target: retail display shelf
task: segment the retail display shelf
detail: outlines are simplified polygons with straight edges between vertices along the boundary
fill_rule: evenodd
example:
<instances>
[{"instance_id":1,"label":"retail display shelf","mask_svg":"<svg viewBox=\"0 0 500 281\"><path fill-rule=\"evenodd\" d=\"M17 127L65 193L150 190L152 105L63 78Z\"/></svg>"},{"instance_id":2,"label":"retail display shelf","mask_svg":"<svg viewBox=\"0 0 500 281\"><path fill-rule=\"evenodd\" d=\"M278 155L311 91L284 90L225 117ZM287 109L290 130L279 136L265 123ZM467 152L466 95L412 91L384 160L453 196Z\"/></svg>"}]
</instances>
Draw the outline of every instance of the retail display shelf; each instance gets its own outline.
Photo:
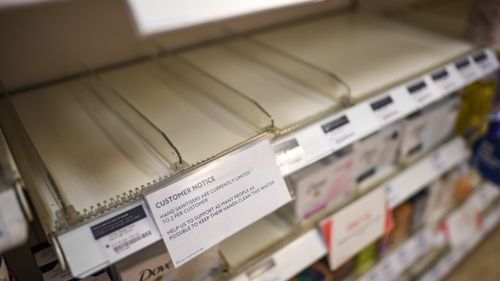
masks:
<instances>
[{"instance_id":1,"label":"retail display shelf","mask_svg":"<svg viewBox=\"0 0 500 281\"><path fill-rule=\"evenodd\" d=\"M500 221L500 205L498 205L488 214L484 218L480 229L467 239L465 243L459 247L453 248L441 258L429 269L416 279L419 281L436 281L444 279L451 271L455 267L496 227Z\"/></svg>"},{"instance_id":2,"label":"retail display shelf","mask_svg":"<svg viewBox=\"0 0 500 281\"><path fill-rule=\"evenodd\" d=\"M395 121L400 119L470 83L488 75L498 68L498 63L495 53L490 49L483 49L457 59L449 63L401 85L395 87L366 101L362 102L306 127L277 138L274 143L278 163L284 176L288 175L366 136ZM438 78L443 75L447 77Z\"/></svg>"},{"instance_id":3,"label":"retail display shelf","mask_svg":"<svg viewBox=\"0 0 500 281\"><path fill-rule=\"evenodd\" d=\"M393 208L413 195L437 178L452 168L463 162L467 158L468 153L462 138L455 138L434 151L387 181L384 185L386 188L386 196L396 196L395 192L397 192L398 199L391 204L391 199L387 197L390 207ZM281 263L287 264L288 268L282 271L280 266L266 267L266 270L259 271L262 276L273 276L280 280L284 280L291 277L316 261L321 257L326 255L327 250L322 238L315 226L294 240L273 253L262 259L254 266L237 275L231 280L249 280L250 276L258 269L269 263L276 265ZM429 245L430 241L430 234L428 229L423 229L411 239L412 242L404 243L412 247L418 242L422 249L416 257L408 256L408 263L404 266L397 264L395 269L391 264L391 268L379 269L382 270L392 270L395 277L410 265L415 260L421 255L427 253L423 249ZM486 200L486 195L494 192L488 188L489 191L483 189L473 196ZM394 252L394 257L408 252L405 250L401 250L400 254L398 250ZM311 255L304 255L304 249L311 249ZM389 192L389 186L397 186L398 188ZM392 263L397 262L390 259L383 259ZM429 177L420 176L429 172ZM302 255L292 256L292 254L296 252ZM283 253L287 253L285 262L284 258ZM403 245L398 249L406 249ZM323 245L321 251L318 245ZM324 254L319 255L320 251Z\"/></svg>"},{"instance_id":4,"label":"retail display shelf","mask_svg":"<svg viewBox=\"0 0 500 281\"><path fill-rule=\"evenodd\" d=\"M67 266L75 277L85 277L159 240L160 236L152 220L144 195L153 186L178 179L177 174L190 172L244 147L250 142L263 137L274 137L272 144L281 175L285 177L459 90L466 85L483 78L499 67L494 52L488 48L476 49L470 44L429 33L376 16L350 13L342 16L311 21L253 35L180 51L152 60L94 73L86 78L37 88L8 97L6 93L1 98L9 108L0 113L9 143L15 144L14 154L42 225L57 250L63 267ZM468 156L462 139L454 139L385 183L389 206L393 208ZM103 248L93 228L136 210L144 214L144 227L140 235L148 233L147 239L118 257L110 257ZM295 246L310 242L292 242L274 255L271 262L277 266L290 263L279 252L298 251ZM391 41L399 53L382 51L381 47L371 46L375 53L370 53L358 46L369 46L383 41ZM295 241L314 241L314 235L308 232ZM316 37L297 41L297 33ZM409 41L405 39L408 32L414 36ZM353 23L355 32L346 33ZM276 238L288 235L277 231Z\"/></svg>"},{"instance_id":5,"label":"retail display shelf","mask_svg":"<svg viewBox=\"0 0 500 281\"><path fill-rule=\"evenodd\" d=\"M75 277L83 277L104 268L113 262L107 257L98 241L95 240L91 230L92 226L96 225L115 217L139 206L143 206L146 210L145 203L142 199L108 212L103 216L57 234L57 244L62 249L66 263ZM462 139L456 138L440 147L436 150L432 152L423 159L412 165L393 178L389 180L390 184L385 186L390 190L390 186L398 186L393 190L388 195L398 199L392 199L394 203L390 206L395 206L400 202L418 191L431 181L451 168L459 164L468 156ZM153 224L149 224L149 229L143 229L143 231L149 230L156 235L142 246L142 248L152 244L160 239L157 231ZM286 251L292 251L295 247L293 243L285 245ZM310 238L304 238L304 241L313 241L313 234L303 234ZM423 177L419 176L422 171L429 174L429 176ZM297 242L298 246L309 242ZM295 269L299 272L303 267ZM319 242L310 242L315 245ZM85 244L85 248L80 246ZM313 262L312 256L310 262ZM149 216L148 210L146 213Z\"/></svg>"},{"instance_id":6,"label":"retail display shelf","mask_svg":"<svg viewBox=\"0 0 500 281\"><path fill-rule=\"evenodd\" d=\"M435 150L431 154L412 165L384 183L389 207L394 208L416 193L434 180L453 167L466 160L469 154L468 150L464 141L460 138L456 138Z\"/></svg>"}]
</instances>

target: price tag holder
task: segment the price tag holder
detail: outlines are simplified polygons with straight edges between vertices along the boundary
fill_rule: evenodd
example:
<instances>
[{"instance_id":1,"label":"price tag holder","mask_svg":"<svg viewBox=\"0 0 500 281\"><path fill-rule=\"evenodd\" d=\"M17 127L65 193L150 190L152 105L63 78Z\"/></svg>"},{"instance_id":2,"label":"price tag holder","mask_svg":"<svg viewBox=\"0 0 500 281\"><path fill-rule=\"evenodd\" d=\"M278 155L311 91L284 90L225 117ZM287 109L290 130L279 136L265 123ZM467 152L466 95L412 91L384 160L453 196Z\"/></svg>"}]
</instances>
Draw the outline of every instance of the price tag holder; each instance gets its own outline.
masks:
<instances>
[{"instance_id":1,"label":"price tag holder","mask_svg":"<svg viewBox=\"0 0 500 281\"><path fill-rule=\"evenodd\" d=\"M324 123L321 127L331 146L333 150L337 150L342 148L355 141L357 137L357 134L355 128L346 114L341 114L343 115L338 116L332 120Z\"/></svg>"},{"instance_id":2,"label":"price tag holder","mask_svg":"<svg viewBox=\"0 0 500 281\"><path fill-rule=\"evenodd\" d=\"M463 81L460 76L456 73L454 69L446 67L441 69L440 69L431 73L431 78L440 96L445 96L463 87Z\"/></svg>"},{"instance_id":3,"label":"price tag holder","mask_svg":"<svg viewBox=\"0 0 500 281\"><path fill-rule=\"evenodd\" d=\"M276 156L276 160L279 167L283 175L289 174L305 166L306 164L304 150L301 146L296 138L291 139L283 141L273 144L274 152Z\"/></svg>"},{"instance_id":4,"label":"price tag holder","mask_svg":"<svg viewBox=\"0 0 500 281\"><path fill-rule=\"evenodd\" d=\"M481 77L481 72L473 63L469 57L465 57L465 58L459 60L454 63L455 67L462 78L466 84L472 83L473 82L477 80Z\"/></svg>"},{"instance_id":5,"label":"price tag holder","mask_svg":"<svg viewBox=\"0 0 500 281\"><path fill-rule=\"evenodd\" d=\"M439 99L439 95L430 84L430 80L429 77L423 77L423 78L413 81L407 84L406 88L409 94L418 105L421 108Z\"/></svg>"},{"instance_id":6,"label":"price tag holder","mask_svg":"<svg viewBox=\"0 0 500 281\"><path fill-rule=\"evenodd\" d=\"M485 49L480 51L473 55L472 54L472 58L475 64L479 68L483 75L486 75L490 73L495 70L498 66L498 62L495 55L491 50Z\"/></svg>"},{"instance_id":7,"label":"price tag holder","mask_svg":"<svg viewBox=\"0 0 500 281\"><path fill-rule=\"evenodd\" d=\"M292 199L276 163L276 159L268 138L260 138L239 149L214 160L198 168L180 174L147 193L145 198L151 210L153 218L166 245L175 267L179 266L199 255L250 224L271 213Z\"/></svg>"},{"instance_id":8,"label":"price tag holder","mask_svg":"<svg viewBox=\"0 0 500 281\"><path fill-rule=\"evenodd\" d=\"M147 213L144 205L139 205L117 215L96 224L90 227L94 239L100 243L104 252L111 263L115 262L136 252L152 244L160 239L159 233Z\"/></svg>"},{"instance_id":9,"label":"price tag holder","mask_svg":"<svg viewBox=\"0 0 500 281\"><path fill-rule=\"evenodd\" d=\"M396 120L401 117L401 113L393 98L390 94L387 94L382 97L378 98L373 101L369 103L372 110L375 115L381 124L384 125L392 122Z\"/></svg>"},{"instance_id":10,"label":"price tag holder","mask_svg":"<svg viewBox=\"0 0 500 281\"><path fill-rule=\"evenodd\" d=\"M386 210L385 191L383 188L378 188L349 205L332 216L329 222L330 228L330 239L326 241L329 246L329 261L331 269L336 269L360 251L366 246L378 238L384 233L387 216Z\"/></svg>"}]
</instances>

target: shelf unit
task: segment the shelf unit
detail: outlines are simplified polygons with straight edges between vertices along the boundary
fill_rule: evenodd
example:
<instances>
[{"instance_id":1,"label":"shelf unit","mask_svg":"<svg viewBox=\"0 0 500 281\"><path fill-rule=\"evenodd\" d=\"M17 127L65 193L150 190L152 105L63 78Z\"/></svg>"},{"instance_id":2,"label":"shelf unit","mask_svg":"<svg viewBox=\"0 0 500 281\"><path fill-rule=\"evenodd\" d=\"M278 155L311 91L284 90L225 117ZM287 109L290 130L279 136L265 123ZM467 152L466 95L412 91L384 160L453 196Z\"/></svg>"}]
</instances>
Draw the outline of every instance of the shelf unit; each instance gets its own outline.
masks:
<instances>
[{"instance_id":1,"label":"shelf unit","mask_svg":"<svg viewBox=\"0 0 500 281\"><path fill-rule=\"evenodd\" d=\"M430 183L454 167L465 161L468 156L467 150L464 143L461 139L457 138L441 146L437 149L388 180L376 188L382 188L386 189L386 194L389 205L391 209L395 208L400 203L405 201L420 190L424 188ZM232 280L248 280L251 272L273 260L277 270L270 270L269 275L280 273L276 278L283 280L289 279L317 260L326 255L327 249L319 230L318 230L315 225L309 228L305 228L302 233L278 250L256 262L254 266L235 276ZM422 178L422 172L428 173L428 176ZM303 253L299 255L294 255L291 253ZM311 254L304 255L306 252ZM288 269L280 270L285 267ZM393 188L397 186L400 188Z\"/></svg>"},{"instance_id":2,"label":"shelf unit","mask_svg":"<svg viewBox=\"0 0 500 281\"><path fill-rule=\"evenodd\" d=\"M148 211L143 192L188 169L196 169L228 153L243 147L252 140L270 136L281 172L285 177L447 96L468 84L486 77L498 68L498 62L492 50L434 34L388 20L380 16L349 12L338 16L304 22L192 49L184 50L148 61L91 74L84 78L23 92L10 97L4 92L2 98L6 109L0 119L9 144L18 142L13 153L43 226L57 251L62 265L67 266L75 277L84 277L113 264L93 236L91 227L139 206ZM465 146L461 140L454 140L384 183L391 208L403 201L431 181L466 158ZM283 279L292 276L326 252L320 234L315 229L308 229L251 269L263 266L270 260L281 269ZM294 261L294 253L303 252L304 248L310 249L310 255ZM145 247L160 239L155 226L151 224L149 230L157 235ZM236 278L243 280L250 269ZM391 48L386 48L386 42L391 42ZM199 145L200 140L209 145Z\"/></svg>"}]
</instances>

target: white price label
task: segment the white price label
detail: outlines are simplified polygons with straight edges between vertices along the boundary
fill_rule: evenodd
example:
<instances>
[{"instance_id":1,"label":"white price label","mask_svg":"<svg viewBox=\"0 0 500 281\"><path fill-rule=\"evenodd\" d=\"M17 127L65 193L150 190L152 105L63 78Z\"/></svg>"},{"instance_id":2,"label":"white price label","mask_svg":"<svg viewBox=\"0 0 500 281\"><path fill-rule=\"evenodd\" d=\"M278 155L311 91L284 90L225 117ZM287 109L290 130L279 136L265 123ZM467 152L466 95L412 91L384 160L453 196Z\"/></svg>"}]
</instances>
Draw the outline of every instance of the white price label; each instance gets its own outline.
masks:
<instances>
[{"instance_id":1,"label":"white price label","mask_svg":"<svg viewBox=\"0 0 500 281\"><path fill-rule=\"evenodd\" d=\"M386 215L385 192L384 188L378 188L338 212L331 217L332 219L330 235L330 245L329 258L330 266L333 270L337 268L383 234L386 222Z\"/></svg>"},{"instance_id":2,"label":"white price label","mask_svg":"<svg viewBox=\"0 0 500 281\"><path fill-rule=\"evenodd\" d=\"M152 244L160 239L159 234L151 219L147 214L143 205L140 205L133 208L92 226L91 230L94 237L101 244L102 248L111 263L119 260Z\"/></svg>"},{"instance_id":3,"label":"white price label","mask_svg":"<svg viewBox=\"0 0 500 281\"><path fill-rule=\"evenodd\" d=\"M377 117L382 124L386 124L391 122L399 118L401 114L398 108L390 94L386 96L378 99L376 101L370 102L370 106Z\"/></svg>"},{"instance_id":4,"label":"white price label","mask_svg":"<svg viewBox=\"0 0 500 281\"><path fill-rule=\"evenodd\" d=\"M283 175L284 174L289 174L289 173L299 169L305 165L304 149L300 145L296 138L275 144L274 145L274 152L276 156L277 163Z\"/></svg>"},{"instance_id":5,"label":"white price label","mask_svg":"<svg viewBox=\"0 0 500 281\"><path fill-rule=\"evenodd\" d=\"M481 74L478 70L472 63L468 57L462 59L455 62L455 67L459 73L466 83L470 83L478 79L481 75Z\"/></svg>"},{"instance_id":6,"label":"white price label","mask_svg":"<svg viewBox=\"0 0 500 281\"><path fill-rule=\"evenodd\" d=\"M486 50L482 50L472 56L475 63L479 68L482 72L484 74L488 74L492 71L497 68L498 64L494 54L490 54L490 52Z\"/></svg>"},{"instance_id":7,"label":"white price label","mask_svg":"<svg viewBox=\"0 0 500 281\"><path fill-rule=\"evenodd\" d=\"M347 116L345 114L333 120L326 123L321 126L323 131L327 137L332 148L335 150L339 149L355 141L357 135L354 127Z\"/></svg>"},{"instance_id":8,"label":"white price label","mask_svg":"<svg viewBox=\"0 0 500 281\"><path fill-rule=\"evenodd\" d=\"M444 67L443 69L436 71L431 74L432 79L436 87L439 91L441 95L445 95L449 94L458 89L462 86L461 81L454 75L448 70Z\"/></svg>"},{"instance_id":9,"label":"white price label","mask_svg":"<svg viewBox=\"0 0 500 281\"><path fill-rule=\"evenodd\" d=\"M195 170L179 175L163 186L145 195L146 200L150 207L155 222L165 243L174 264L177 267L192 259L252 223L274 211L291 200L290 194L278 168L273 150L268 139L261 139L253 142L242 148L212 161Z\"/></svg>"},{"instance_id":10,"label":"white price label","mask_svg":"<svg viewBox=\"0 0 500 281\"><path fill-rule=\"evenodd\" d=\"M416 102L420 107L424 106L430 103L436 99L437 99L437 96L431 87L429 87L424 79L422 79L409 84L407 87L408 92L410 95Z\"/></svg>"}]
</instances>

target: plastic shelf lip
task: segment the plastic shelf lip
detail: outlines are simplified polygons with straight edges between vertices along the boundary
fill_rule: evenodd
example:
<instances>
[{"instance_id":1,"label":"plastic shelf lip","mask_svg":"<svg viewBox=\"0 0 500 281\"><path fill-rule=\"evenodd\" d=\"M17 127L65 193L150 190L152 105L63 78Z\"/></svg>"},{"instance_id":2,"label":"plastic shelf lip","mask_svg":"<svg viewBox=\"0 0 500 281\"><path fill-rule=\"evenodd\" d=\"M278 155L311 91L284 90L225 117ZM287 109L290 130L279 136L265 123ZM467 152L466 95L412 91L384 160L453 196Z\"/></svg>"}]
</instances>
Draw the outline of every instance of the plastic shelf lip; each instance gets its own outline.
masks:
<instances>
[{"instance_id":1,"label":"plastic shelf lip","mask_svg":"<svg viewBox=\"0 0 500 281\"><path fill-rule=\"evenodd\" d=\"M274 142L275 149L294 138L301 148L301 152L297 149L292 159L278 155L282 159L278 159L283 176L286 176L378 130L383 127L400 119L462 88L467 84L482 78L498 68L498 62L493 52L489 49L484 49L471 55L465 56L451 63L443 65L419 77L395 87L368 100L323 119L311 125L280 138Z\"/></svg>"},{"instance_id":2,"label":"plastic shelf lip","mask_svg":"<svg viewBox=\"0 0 500 281\"><path fill-rule=\"evenodd\" d=\"M92 227L108 220L112 219L137 207L145 204L142 199L125 207L113 211L97 219L58 235L57 238L61 247L72 275L79 278L83 278L112 264L115 260L111 260L106 253L103 245L95 237L92 231ZM156 239L149 240L147 244L141 244L140 249L131 245L132 251L129 250L127 254L137 251L159 240L159 235L155 235ZM150 231L157 234L157 229L151 224L149 229L143 229L143 231ZM146 214L149 213L145 208ZM121 256L123 259L125 256Z\"/></svg>"},{"instance_id":3,"label":"plastic shelf lip","mask_svg":"<svg viewBox=\"0 0 500 281\"><path fill-rule=\"evenodd\" d=\"M499 64L495 54L491 49L487 48L484 49L479 51L473 54L472 55L472 59L474 63L481 72L483 76L490 74L498 68Z\"/></svg>"},{"instance_id":4,"label":"plastic shelf lip","mask_svg":"<svg viewBox=\"0 0 500 281\"><path fill-rule=\"evenodd\" d=\"M0 254L8 250L24 243L28 237L28 225L23 213L22 209L16 197L16 194L13 188L9 188L4 190L0 190Z\"/></svg>"},{"instance_id":5,"label":"plastic shelf lip","mask_svg":"<svg viewBox=\"0 0 500 281\"><path fill-rule=\"evenodd\" d=\"M272 261L273 266L269 268L260 275L259 278L272 275L275 277L274 279L282 280L286 280L292 277L317 260L326 255L327 250L320 234L316 229L311 229L272 255L256 266L239 275L232 279L232 281L246 281L250 280L251 272L256 271L254 270L261 267L267 262ZM272 274L278 274L275 276Z\"/></svg>"},{"instance_id":6,"label":"plastic shelf lip","mask_svg":"<svg viewBox=\"0 0 500 281\"><path fill-rule=\"evenodd\" d=\"M443 173L452 167L458 164L466 158L468 154L464 143L461 138L455 138L430 154L386 183L385 182L390 209L395 207L417 192Z\"/></svg>"}]
</instances>

